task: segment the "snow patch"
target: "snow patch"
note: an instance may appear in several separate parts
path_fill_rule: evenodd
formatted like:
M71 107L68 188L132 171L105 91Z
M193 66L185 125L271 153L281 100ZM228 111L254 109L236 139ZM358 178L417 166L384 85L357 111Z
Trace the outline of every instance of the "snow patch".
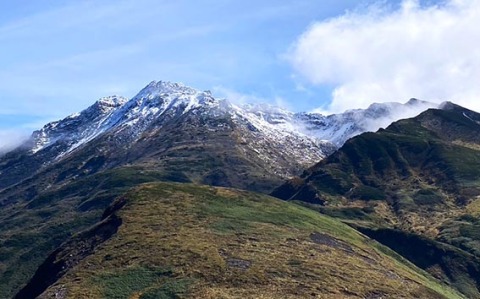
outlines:
M235 125L243 130L246 146L255 152L275 169L281 169L279 160L272 156L271 149L273 148L305 164L318 162L336 147L340 146L348 139L366 131L375 131L398 119L413 116L428 108L432 108L434 104L415 100L411 100L405 104L393 103L373 104L367 109L350 110L340 114L326 116L315 113L294 113L278 107L266 104L235 105L226 100L216 100L209 91L199 91L181 84L164 81L153 81L130 100L117 96L105 97L98 100L94 105L79 113L73 114L62 120L48 124L40 130L35 132L32 137L34 145L30 151L34 154L55 144L59 144L63 147L56 158L60 159L105 133L114 131L117 135L121 132L125 147L135 141L152 126L160 126L169 119L183 116L190 113L193 117L201 117L222 118L228 116ZM249 143L245 140L255 140ZM212 127L207 129L217 129Z

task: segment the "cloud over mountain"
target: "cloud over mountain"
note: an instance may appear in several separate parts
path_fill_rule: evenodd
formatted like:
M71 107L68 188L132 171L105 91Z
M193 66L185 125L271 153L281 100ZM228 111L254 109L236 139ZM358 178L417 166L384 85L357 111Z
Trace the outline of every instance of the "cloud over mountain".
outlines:
M348 12L341 16L315 23L303 33L291 49L288 56L295 70L309 82L316 85L330 85L334 87L331 102L325 110L336 112L355 107L366 107L373 102L402 101L412 97L438 102L449 100L479 111L480 77L480 33L477 29L480 25L480 7L477 0L450 0L434 5L422 5L419 1L404 0L397 10L383 2L372 5L363 10Z
M0 129L0 155L1 155L13 149L18 146L28 138L28 136L26 133L19 130Z

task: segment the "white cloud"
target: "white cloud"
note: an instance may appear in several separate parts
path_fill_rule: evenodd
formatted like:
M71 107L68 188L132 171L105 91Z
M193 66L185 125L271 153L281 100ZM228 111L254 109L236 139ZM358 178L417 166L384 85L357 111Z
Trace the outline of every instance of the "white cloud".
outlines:
M327 110L337 112L360 107L364 108L373 102L404 101L413 97L425 100L439 102L449 100L480 112L480 29L480 0L449 0L437 5L424 6L413 0L404 0L399 9L393 10L383 4L375 4L362 11L350 12L338 17L315 23L304 33L292 47L288 57L297 72L309 82L318 85L334 85L332 100Z
M271 98L267 98L255 95L256 94L247 94L239 92L223 86L215 86L212 91L213 95L217 98L225 98L230 102L238 105L253 104L258 104L271 103L279 107L289 110L293 110L291 105L288 101L283 98L279 96L274 96Z
M257 96L252 94L244 94L223 86L215 86L212 91L215 97L222 98L224 98L233 103L241 105L249 103L260 103L265 102L263 98Z
M29 135L23 130L8 130L0 129L0 155L1 155L13 149L18 146L25 141L26 141Z

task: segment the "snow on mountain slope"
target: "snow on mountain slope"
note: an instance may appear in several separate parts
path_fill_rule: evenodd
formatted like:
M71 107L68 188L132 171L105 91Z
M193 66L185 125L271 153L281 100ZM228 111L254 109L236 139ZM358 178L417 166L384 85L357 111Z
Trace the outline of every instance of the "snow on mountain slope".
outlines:
M211 95L209 91L199 91L181 84L161 81L157 82L153 81L143 89L127 103L116 111L112 118L117 120L117 126L120 127L136 136L140 135L146 127L154 121L173 113L177 113L184 114L201 107L211 110L218 108L219 104Z
M241 124L247 129L243 141L248 147L256 152L260 157L271 165L276 165L281 157L271 155L269 150L273 147L283 153L285 157L290 157L297 160L302 165L311 165L319 161L336 149L329 141L319 139L307 134L307 132L303 132L303 126L299 124L296 118L296 114L281 108L265 104L260 104L254 105L249 104L241 106L230 105L230 113L236 123ZM255 140L255 142L247 142L248 139ZM287 177L290 174L280 174Z
M112 127L111 117L120 107L127 103L128 99L117 96L100 98L96 103L80 113L73 114L62 120L49 123L40 130L33 133L32 138L32 143L31 152L35 153L59 141L67 142L68 148L68 152L89 141Z
M366 131L375 131L398 119L413 116L428 108L437 106L431 103L412 99L406 104L393 103L373 104L367 109L350 110L340 114L326 116L313 113L294 113L278 107L264 104L235 105L225 100L215 99L209 91L199 91L181 84L162 81L153 81L130 100L115 96L103 98L90 107L80 113L72 115L62 120L50 123L32 135L30 152L34 154L55 144L60 144L57 160L106 132L114 132L123 136L126 143L133 143L148 130L172 122L181 115L187 114L191 117L201 115L213 118L229 117L235 125L243 130L241 143L247 148L254 151L266 161L275 164L277 157L273 155L272 147L285 158L290 157L307 166L319 161L350 138Z
M392 102L386 103L375 103L371 105L366 109L361 109L349 110L343 113L326 116L319 114L300 114L299 117L305 125L306 134L323 140L327 140L339 147L343 145L348 139L365 132L374 132L381 128L385 128L393 122L402 119L413 117L430 108L439 108L440 105L434 103L412 99L404 104Z

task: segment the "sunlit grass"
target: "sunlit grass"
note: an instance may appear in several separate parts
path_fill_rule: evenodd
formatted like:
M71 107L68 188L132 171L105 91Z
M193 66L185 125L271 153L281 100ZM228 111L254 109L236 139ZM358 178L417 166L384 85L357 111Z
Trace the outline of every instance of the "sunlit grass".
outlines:
M160 183L147 185L129 192L127 205L117 212L124 222L116 235L96 249L95 254L88 257L62 279L50 291L63 286L68 289L70 298L268 298L327 298L347 296L362 298L375 293L387 296L437 298L460 298L458 294L446 287L440 285L422 271L401 259L397 259L391 251L336 220L295 204L277 200L267 196L236 190L193 185ZM310 236L318 232L326 240L316 243Z

